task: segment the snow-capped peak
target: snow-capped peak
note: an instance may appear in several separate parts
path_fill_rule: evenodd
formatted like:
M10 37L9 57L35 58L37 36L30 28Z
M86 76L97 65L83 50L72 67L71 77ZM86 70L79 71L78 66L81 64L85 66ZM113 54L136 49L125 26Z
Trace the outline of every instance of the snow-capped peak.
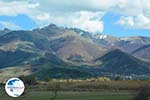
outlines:
M105 35L101 35L100 34L99 39L106 39L107 37L107 35L103 34Z
M128 41L128 38L127 37L123 37L121 38L119 38L121 39L119 40Z
M81 31L79 35L82 36L82 34L85 34Z

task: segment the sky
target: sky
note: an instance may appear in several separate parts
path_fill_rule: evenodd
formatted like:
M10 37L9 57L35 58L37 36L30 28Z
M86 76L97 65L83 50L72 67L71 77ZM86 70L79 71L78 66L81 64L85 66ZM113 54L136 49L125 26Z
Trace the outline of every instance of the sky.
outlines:
M40 27L43 27L52 23L58 25L58 26L69 27L79 28L83 30L88 31L92 34L99 33L107 34L115 36L123 37L124 36L146 36L150 37L150 0L0 0L0 29L7 28L11 29L12 30L29 30Z

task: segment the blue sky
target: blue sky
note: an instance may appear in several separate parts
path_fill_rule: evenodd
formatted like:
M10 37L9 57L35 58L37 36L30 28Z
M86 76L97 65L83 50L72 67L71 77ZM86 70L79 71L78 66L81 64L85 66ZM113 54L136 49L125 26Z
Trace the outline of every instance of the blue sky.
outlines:
M6 28L4 27L8 28L12 29L10 28L15 29L22 29L26 30L36 28L34 27L38 27L38 25L36 25L36 23L31 19L27 16L23 14L19 14L16 16L0 16L0 21L6 22L4 21L8 22L13 23L17 26L15 27L16 26L11 26L7 25L9 26L1 25L1 28Z
M100 33L109 34L115 36L149 36L150 38L150 1L148 0L94 0L81 0L77 2L77 0L23 0L0 0L0 29L7 28L14 30L28 30L47 25L51 23L53 23L59 26L70 27L74 27L82 29L91 32L91 34Z

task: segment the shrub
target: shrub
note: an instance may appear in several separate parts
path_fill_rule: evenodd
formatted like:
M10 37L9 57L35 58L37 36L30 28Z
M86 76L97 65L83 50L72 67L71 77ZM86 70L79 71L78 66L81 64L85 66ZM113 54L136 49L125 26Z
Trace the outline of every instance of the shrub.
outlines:
M146 86L147 87L142 87L137 95L134 100L150 100L150 87Z

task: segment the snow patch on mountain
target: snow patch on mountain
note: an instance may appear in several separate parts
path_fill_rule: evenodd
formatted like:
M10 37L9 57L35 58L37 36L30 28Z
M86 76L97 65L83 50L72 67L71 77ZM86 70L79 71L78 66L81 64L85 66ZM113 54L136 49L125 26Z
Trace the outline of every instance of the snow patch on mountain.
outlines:
M100 39L106 39L107 37L107 35L103 34L104 35L100 35L99 38Z

